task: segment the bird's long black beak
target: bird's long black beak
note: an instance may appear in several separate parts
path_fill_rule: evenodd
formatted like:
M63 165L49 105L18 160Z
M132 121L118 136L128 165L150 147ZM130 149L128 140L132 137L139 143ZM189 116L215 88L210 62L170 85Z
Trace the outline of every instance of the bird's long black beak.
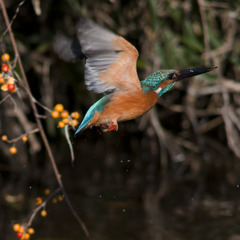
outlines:
M170 75L172 75L170 79L177 81L187 78L195 76L201 74L214 70L216 67L212 68L199 68L191 69L181 70L176 72L172 74Z

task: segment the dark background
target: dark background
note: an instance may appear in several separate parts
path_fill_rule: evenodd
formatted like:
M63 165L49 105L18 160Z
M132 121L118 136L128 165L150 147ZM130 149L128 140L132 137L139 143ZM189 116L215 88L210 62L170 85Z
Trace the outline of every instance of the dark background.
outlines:
M75 160L72 167L69 148L63 130L57 128L57 121L49 117L42 120L67 192L76 210L87 226L93 239L122 239L126 240L143 239L159 240L163 239L176 240L185 239L208 240L219 239L240 240L239 188L240 154L240 37L239 21L240 1L170 1L164 0L116 1L86 1L68 0L64 1L44 0L40 2L41 15L37 15L32 1L26 1L20 8L12 26L33 96L40 102L52 110L56 103L62 103L67 110L80 112L82 117L89 107L101 97L86 90L83 77L84 67L83 62L67 63L60 60L53 51L52 42L55 34L59 30L70 36L74 36L76 22L81 14L127 39L139 50L138 71L141 80L158 69L179 69L199 67L219 67L212 72L177 83L173 89L162 97L157 105L148 113L143 116L131 121L120 123L118 132L103 133L97 128L87 130L73 138L74 130L69 131L75 154ZM0 225L1 239L15 239L15 233L11 230L15 221L24 224L28 221L35 206L35 197L44 197L44 189L48 188L53 191L58 185L40 136L36 134L28 143L17 142L18 153L13 156L7 151L11 145L0 141ZM44 219L38 214L32 222L36 232L31 239L87 239L64 201L54 204L50 201L47 205L48 216ZM12 98L0 104L0 135L6 134L10 139L15 138L25 132L28 126L31 130L36 126L27 95L22 86L21 77L18 81L19 92L12 94ZM14 51L7 33L1 39L1 51L7 51L14 59ZM15 15L19 1L5 1L10 20ZM1 36L7 27L0 13L0 30ZM49 116L48 112L39 107L40 114ZM0 91L0 102L7 94ZM17 66L16 73L20 74Z

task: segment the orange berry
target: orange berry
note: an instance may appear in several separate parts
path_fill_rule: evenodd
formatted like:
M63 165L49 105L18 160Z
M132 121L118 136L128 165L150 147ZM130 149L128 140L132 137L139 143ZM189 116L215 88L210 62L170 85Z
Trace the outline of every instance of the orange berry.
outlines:
M2 84L6 81L5 80L4 78L0 76L0 84Z
M8 84L14 84L15 83L15 79L13 77L9 77L8 80Z
M20 228L20 224L17 223L13 225L13 230L16 232L18 232Z
M17 152L17 148L13 146L9 148L9 152L12 154L16 154Z
M41 197L38 197L34 200L36 200L36 204L38 205L42 204L43 201Z
M9 61L10 57L8 53L4 53L1 57L2 61Z
M58 124L59 129L60 128L64 128L65 125L63 121L59 121Z
M1 86L1 90L4 91L8 91L8 84L4 84Z
M34 234L35 232L34 228L28 228L28 233L30 234Z
M63 196L61 195L58 196L58 201L63 201Z
M7 141L8 139L7 135L2 135L1 139L3 140L1 141Z
M46 210L42 210L41 212L41 216L44 217L48 216L47 215L47 211Z
M54 118L58 118L59 116L59 112L57 110L53 110L51 114L52 117Z
M46 195L49 195L51 191L49 190L51 189L46 188L44 191L45 196Z
M72 120L72 124L75 128L78 124L78 121L75 119Z
M69 123L69 119L68 118L64 118L63 120L62 118L62 122L65 124L68 124Z
M8 72L10 68L10 66L8 64L4 63L3 65L2 63L1 70L4 72Z
M64 108L62 104L56 104L54 108L56 111L61 112L62 112Z
M57 198L53 198L52 201L54 204L57 203Z
M72 112L71 115L72 118L77 119L81 116L80 115L78 112Z
M28 233L26 233L24 234L22 239L25 240L31 239L30 238L30 234Z
M63 110L61 113L61 117L63 118L67 118L69 116L69 112L67 110Z
M28 141L28 137L27 136L23 136L22 139L23 142L27 142Z
M24 233L24 229L23 226L20 226L19 230L18 231L18 232L23 233Z

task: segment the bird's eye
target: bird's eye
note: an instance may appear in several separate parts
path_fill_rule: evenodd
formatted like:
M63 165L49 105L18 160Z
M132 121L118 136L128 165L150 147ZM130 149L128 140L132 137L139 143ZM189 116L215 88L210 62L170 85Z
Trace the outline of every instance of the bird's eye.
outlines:
M177 72L169 74L169 79L172 80L177 80L179 75L180 75L180 72Z
M172 80L176 80L177 77L175 72L172 77Z
M176 78L176 77L175 73L173 73L169 74L169 78L168 76L169 80L175 80Z

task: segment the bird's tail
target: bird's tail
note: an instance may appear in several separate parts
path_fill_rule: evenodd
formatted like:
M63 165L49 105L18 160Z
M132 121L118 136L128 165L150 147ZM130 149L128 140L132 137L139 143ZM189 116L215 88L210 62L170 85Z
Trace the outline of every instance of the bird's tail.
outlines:
M100 99L90 107L83 119L80 125L77 130L76 129L75 135L81 131L84 130L90 126L94 125L95 122L98 121L99 118L101 113L106 105L110 102L110 98L111 94L109 95L107 95Z

